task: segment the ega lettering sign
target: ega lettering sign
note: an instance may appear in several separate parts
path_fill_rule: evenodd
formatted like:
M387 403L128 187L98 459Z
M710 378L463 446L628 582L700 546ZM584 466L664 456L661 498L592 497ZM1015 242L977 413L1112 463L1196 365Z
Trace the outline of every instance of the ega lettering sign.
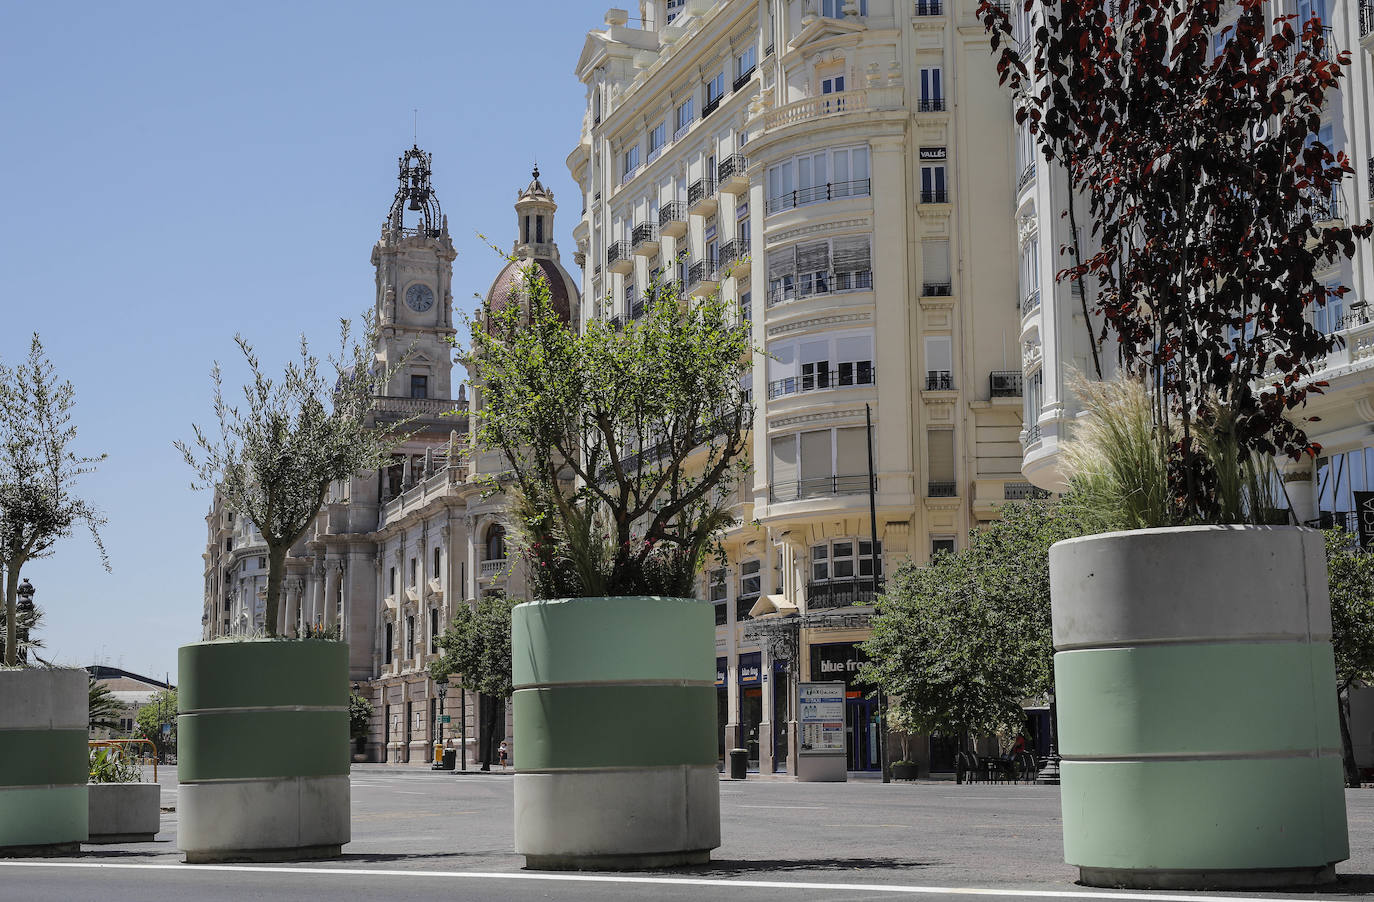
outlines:
M1357 491L1353 493L1358 534L1361 547L1367 549L1374 550L1374 491Z

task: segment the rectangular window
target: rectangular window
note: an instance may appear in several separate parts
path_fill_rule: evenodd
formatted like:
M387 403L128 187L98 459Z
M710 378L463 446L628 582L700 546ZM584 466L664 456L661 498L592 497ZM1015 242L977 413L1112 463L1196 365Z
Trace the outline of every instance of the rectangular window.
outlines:
M667 23L671 24L681 13L685 4L686 0L667 0Z
M390 594L394 596L397 594L397 572L396 567L392 566L389 573L389 582Z
M436 608L430 608L430 637L429 650L432 655L438 652L439 624L439 610Z
M720 602L725 600L727 594L726 589L726 571L723 569L717 569L710 572L708 580L709 588L709 599L713 602Z
M1325 305L1313 305L1313 323L1319 332L1330 335L1341 331L1343 324L1343 298L1336 291L1336 285L1328 285L1325 301Z
M919 77L920 103L918 110L922 112L940 111L944 109L942 78L942 69L937 67L919 69Z
M416 375L412 374L410 378L410 397L413 398L423 399L428 397L428 379L427 375Z
M821 544L812 547L811 555L812 569L812 581L819 582L828 580L830 575L829 562L829 545Z
M950 429L930 429L927 435L928 446L929 480L932 486L936 485L952 487L956 481L954 449L954 432Z
M725 73L721 72L710 78L705 84L705 101L707 106L712 106L719 103L725 92Z
M409 585L413 587L418 585L418 563L417 558L413 557L409 559L409 570L410 578Z
M948 336L928 336L924 341L927 379L926 390L952 390L952 339Z
M761 563L758 559L750 561L745 561L740 564L740 597L757 597L761 592Z
M385 625L384 648L384 663L390 665L393 661L394 631L393 623L387 622Z
M432 566L431 577L435 579L440 579L441 550L439 546L433 547L432 558Z
M833 579L851 579L855 574L855 561L854 557L855 543L851 541L834 542L831 547L831 574Z
M755 46L751 44L741 53L735 59L735 71L737 79L746 79L754 70L756 66L756 50Z
M796 500L799 496L797 481L798 477L797 462L797 437L793 434L771 438L771 463L774 501Z
M648 141L648 160L653 161L661 153L663 148L666 143L666 122L660 122L650 131Z
M690 126L695 119L694 108L694 99L688 98L676 108L676 128L675 137L680 137Z
M267 569L267 561L266 557L258 557L257 561L257 565L258 569Z
M859 558L859 577L872 579L874 577L875 563L875 557L873 553L873 546L871 542L866 540L858 540ZM877 576L881 577L883 572L882 559L882 543L878 542L876 564Z
M948 202L945 167L943 164L921 165L921 203L944 203Z
M950 536L936 536L931 539L931 556L941 553L948 553L953 554L956 550L956 545L954 537Z
M405 648L406 652L405 657L412 660L415 656L415 619L414 615L408 615L405 622Z
M640 166L639 144L635 144L623 153L623 173L626 178L633 174Z

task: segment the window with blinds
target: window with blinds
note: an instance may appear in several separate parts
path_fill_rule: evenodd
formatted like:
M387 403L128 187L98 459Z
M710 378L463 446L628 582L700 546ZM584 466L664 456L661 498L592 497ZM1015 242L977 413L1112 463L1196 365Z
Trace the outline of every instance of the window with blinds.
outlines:
M839 291L872 289L870 237L865 235L813 241L771 251L767 255L770 305L786 301Z
M951 275L949 255L949 243L947 239L922 241L922 296L948 296L951 292Z
M954 450L954 431L949 429L932 429L927 432L929 475L929 494L933 497L951 497L955 495L956 472Z

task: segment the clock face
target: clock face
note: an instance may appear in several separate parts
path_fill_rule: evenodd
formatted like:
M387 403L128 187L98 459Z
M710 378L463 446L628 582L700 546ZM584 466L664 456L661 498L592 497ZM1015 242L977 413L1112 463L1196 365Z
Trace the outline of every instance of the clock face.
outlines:
M426 285L422 283L417 283L410 286L406 291L405 298L407 305L416 312L425 312L434 304L434 296L432 290Z

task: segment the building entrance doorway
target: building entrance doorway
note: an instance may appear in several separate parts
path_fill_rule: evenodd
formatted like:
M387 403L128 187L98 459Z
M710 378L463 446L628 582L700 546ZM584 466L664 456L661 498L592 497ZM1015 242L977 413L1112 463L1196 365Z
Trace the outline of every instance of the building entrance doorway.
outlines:
M854 771L875 771L880 769L878 750L878 716L876 699L853 697L846 700L847 769Z

